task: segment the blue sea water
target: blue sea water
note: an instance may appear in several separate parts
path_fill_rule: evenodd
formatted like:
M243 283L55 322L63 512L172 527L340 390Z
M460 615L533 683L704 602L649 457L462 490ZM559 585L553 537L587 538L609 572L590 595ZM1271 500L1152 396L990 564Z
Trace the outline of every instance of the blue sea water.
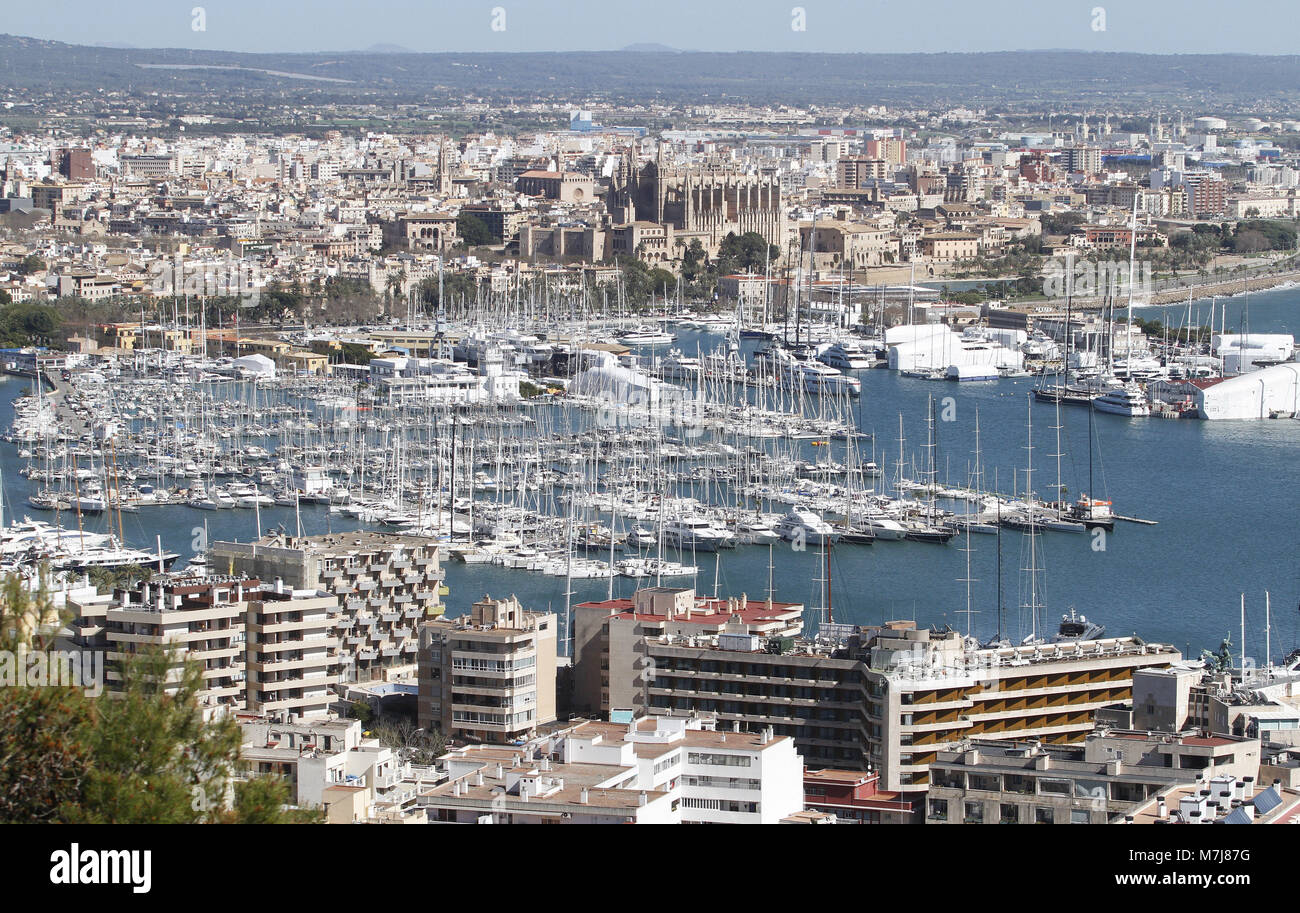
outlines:
M1068 405L1061 408L1061 478L1071 500L1088 489L1091 453L1091 495L1111 500L1119 514L1158 521L1154 527L1120 522L1104 540L1081 534L1047 533L1039 538L1041 623L1050 629L1072 607L1117 634L1133 633L1195 652L1216 648L1226 633L1238 641L1239 601L1246 594L1248 656L1263 657L1265 590L1272 594L1274 659L1300 645L1300 474L1300 422L1291 420L1217 423L1094 415L1091 445L1087 410ZM970 609L967 616L966 556L961 538L942 546L908 542L836 546L830 556L831 602L836 622L874 623L897 618L953 627L986 638L1000 631L1016 639L1031 629L1021 605L1029 601L1028 549L1021 533L971 536ZM963 484L973 459L975 421L978 413L985 479L1004 492L1023 487L1029 409L1033 414L1034 489L1042 496L1056 483L1056 407L1030 401L1032 378L962 385L905 378L878 369L861 372L860 428L874 436L876 460L890 473L898 456L898 415L903 415L908 465L922 459L930 397L936 397L936 430L938 479ZM770 564L776 599L820 606L826 562L818 549L796 552L786 546L746 548L680 559L700 567L694 583L701 592L765 598ZM187 557L194 552L206 521L211 539L254 537L254 513L248 510L206 511L170 505L123 515L129 544L152 549L156 540ZM459 614L482 595L517 594L527 605L564 611L565 578L447 560L448 613ZM1293 332L1300 324L1300 289L1284 289L1250 296L1250 328L1257 332ZM6 518L37 513L25 506L31 485L17 474L23 463L12 443L0 444ZM301 507L304 532L348 529L358 525L313 505ZM0 382L0 427L10 425L13 398L31 383L10 377ZM294 530L298 521L292 508L264 508L261 526ZM577 580L572 585L574 602L606 597L607 580ZM712 349L719 337L682 330L676 345L688 351ZM629 595L637 583L616 577L615 595ZM1243 299L1230 299L1229 328L1237 318ZM832 446L834 459L843 459L842 445ZM804 446L809 458L826 455ZM103 528L106 519L86 520Z

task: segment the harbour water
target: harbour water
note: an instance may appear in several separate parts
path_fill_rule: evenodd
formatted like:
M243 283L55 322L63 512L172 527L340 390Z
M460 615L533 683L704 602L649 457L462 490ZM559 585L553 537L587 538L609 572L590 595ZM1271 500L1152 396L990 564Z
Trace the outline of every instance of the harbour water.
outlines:
M1086 408L1061 406L1061 482L1071 500L1085 493L1112 501L1118 514L1157 521L1154 527L1121 522L1106 536L1062 533L1041 534L1037 558L1041 631L1072 608L1105 625L1109 634L1136 634L1193 652L1216 648L1226 633L1238 640L1240 594L1247 594L1247 655L1263 658L1265 589L1273 599L1272 645L1275 660L1300 644L1300 494L1294 462L1300 450L1300 421L1284 420L1241 423L1131 419L1096 413L1091 426ZM963 537L942 545L906 542L835 546L829 558L832 611L836 622L874 623L896 618L954 627L986 639L999 631L1016 640L1030 632L1026 537L1017 532L972 536L969 616ZM908 468L923 458L930 398L935 398L936 474L941 483L968 484L978 415L985 483L1007 493L1023 487L1028 409L1033 408L1034 488L1041 497L1055 496L1057 407L1031 401L1032 378L961 384L911 379L883 370L858 371L863 391L855 410L888 486L897 462L899 415L903 417ZM826 562L816 546L799 553L783 542L773 547L745 546L715 555L665 556L700 568L693 584L702 592L765 598L770 574L775 599L821 606ZM201 511L185 506L160 506L126 514L122 520L129 545L151 549L157 540L186 557L201 548L205 521L210 539L251 539L256 533L252 510ZM459 614L481 595L517 594L527 605L564 611L566 578L447 560L448 613ZM1300 321L1300 289L1284 289L1250 296L1250 329L1257 332L1287 332ZM361 526L320 506L263 508L261 527L315 533ZM6 519L39 514L25 505L33 486L17 472L25 464L13 444L0 444ZM9 377L0 382L0 426L9 427L13 398L31 382ZM601 579L572 581L573 602L606 597L610 584ZM676 346L690 353L715 347L720 337L681 329ZM641 583L615 577L614 595L627 595ZM827 459L827 453L803 442L807 460ZM831 442L829 458L844 460L843 445ZM106 518L86 518L87 529L105 529ZM1171 306L1166 320L1175 327L1180 308ZM690 586L691 577L664 582ZM999 565L1003 613L998 611ZM1229 308L1229 329L1239 320Z

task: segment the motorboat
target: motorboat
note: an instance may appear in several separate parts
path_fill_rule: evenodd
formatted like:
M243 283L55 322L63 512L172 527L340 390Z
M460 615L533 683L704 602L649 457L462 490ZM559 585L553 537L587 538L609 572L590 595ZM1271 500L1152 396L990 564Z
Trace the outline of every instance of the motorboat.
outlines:
M774 529L783 539L790 542L817 545L836 542L839 538L839 532L816 514L810 511L796 509L787 513L775 524Z
M1097 411L1129 417L1145 417L1151 414L1150 404L1142 387L1135 382L1130 380L1120 388L1108 391L1093 399L1092 404Z
M673 343L676 338L673 334L654 326L642 325L617 337L618 342L624 345L631 346L665 345Z
M709 520L699 517L683 517L667 522L664 528L664 540L666 544L671 545L682 550L692 549L698 551L713 551L735 545L729 533L714 526Z
M1053 642L1065 642L1081 640L1096 640L1104 636L1106 630L1103 625L1090 621L1083 615L1077 613L1073 606L1069 612L1063 615L1057 634L1052 637Z

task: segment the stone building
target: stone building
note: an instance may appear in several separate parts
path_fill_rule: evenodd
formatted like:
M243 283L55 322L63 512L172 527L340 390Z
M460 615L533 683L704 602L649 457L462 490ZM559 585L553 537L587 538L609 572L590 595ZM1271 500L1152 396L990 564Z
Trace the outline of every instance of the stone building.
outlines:
M757 232L771 244L782 246L785 234L784 202L778 177L775 173L754 171L733 162L712 161L702 164L671 164L665 161L662 146L655 160L639 166L632 154L625 158L611 184L608 207L616 224L651 222L671 228L675 246L688 246L697 238L710 255L716 254L723 239L730 233Z

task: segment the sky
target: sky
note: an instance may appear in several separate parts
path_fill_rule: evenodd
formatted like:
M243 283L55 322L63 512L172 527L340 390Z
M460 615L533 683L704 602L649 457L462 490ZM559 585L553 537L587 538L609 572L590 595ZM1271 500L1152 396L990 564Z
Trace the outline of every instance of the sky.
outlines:
M7 33L70 43L266 52L348 51L386 43L414 51L538 51L611 50L638 43L655 43L689 51L956 52L1051 49L1168 53L1296 54L1294 24L1300 0L1255 0L1239 5L1216 0L860 0L359 0L132 0L112 4L97 0L43 0L9 4L0 26Z

